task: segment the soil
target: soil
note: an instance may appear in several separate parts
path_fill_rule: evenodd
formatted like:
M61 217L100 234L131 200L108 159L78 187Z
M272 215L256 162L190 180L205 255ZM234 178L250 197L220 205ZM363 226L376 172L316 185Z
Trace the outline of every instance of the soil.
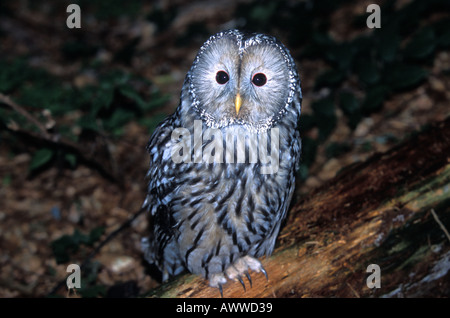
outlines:
M100 240L105 238L138 212L146 195L146 173L149 159L145 149L150 133L147 128L133 121L125 126L123 134L117 138L107 137L93 144L104 143L109 151L110 163L119 178L113 182L88 165L77 165L75 169L62 169L54 165L36 174L28 173L32 155L27 152L11 155L13 145L0 142L0 178L3 182L0 191L0 297L45 297L69 274L65 271L69 263L57 264L51 247L53 242L65 235L73 235L75 228L86 234L98 227L104 227L104 232ZM162 31L156 32L156 26L144 18L153 8L145 5L136 19L123 18L107 24L90 16L86 32L90 42L102 41L106 48L96 57L114 65L113 56L123 43L138 36L142 37L129 64L119 66L147 78L171 97L162 110L166 115L172 113L177 106L184 77L198 49L208 35L217 32L228 23L233 27L234 9L241 3L249 3L244 0L210 2L197 1L177 1L179 15ZM398 93L385 102L382 110L363 119L354 130L349 129L342 111L337 110L338 124L333 134L318 148L317 155L306 180L298 184L295 199L301 201L343 168L365 160L374 153L386 151L408 136L428 124L445 120L450 114L450 80L443 72L450 70L450 52L441 51L436 54L434 61L428 68L429 76L423 84L409 91ZM28 56L30 66L43 68L67 83L81 87L93 80L91 75L82 72L82 63L71 63L61 55L60 47L68 33L64 28L66 15L64 5L54 12L44 5L32 12L25 2L7 2L11 14L0 22L3 57ZM140 247L140 239L147 234L147 216L142 214L105 246L91 260L97 264L96 284L105 286L107 293L120 289L119 294L136 296L158 286L159 282L149 274L150 268L144 263ZM303 100L302 114L312 113L311 103L327 92L314 92L314 79L324 70L323 62L311 59L296 60L302 80ZM353 35L346 23L348 13L362 14L367 1L356 1L337 10L333 16L333 35L338 39L345 39ZM184 33L192 23L202 23L209 34L190 38L189 44L175 45L175 35ZM327 158L325 151L328 144L337 142L350 144L350 150L336 158ZM70 263L82 264L92 250L92 246L82 245L70 258ZM56 295L69 296L64 285L56 291ZM314 138L319 132L314 128L306 134ZM167 1L157 1L163 9ZM294 55L300 48L291 48ZM71 293L69 297L78 297Z

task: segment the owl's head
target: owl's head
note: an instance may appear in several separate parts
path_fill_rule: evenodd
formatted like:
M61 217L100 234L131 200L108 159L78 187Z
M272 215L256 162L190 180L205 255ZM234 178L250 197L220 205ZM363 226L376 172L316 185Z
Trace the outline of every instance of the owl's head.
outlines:
M261 34L245 33L235 30L229 30L211 36L200 49L186 78L186 82L189 86L189 92L192 105L209 127L218 128L234 124L243 125L258 130L268 129L278 121L290 107L297 107L299 112L300 103L294 103L294 99L301 100L300 82L294 61L286 47L273 37Z

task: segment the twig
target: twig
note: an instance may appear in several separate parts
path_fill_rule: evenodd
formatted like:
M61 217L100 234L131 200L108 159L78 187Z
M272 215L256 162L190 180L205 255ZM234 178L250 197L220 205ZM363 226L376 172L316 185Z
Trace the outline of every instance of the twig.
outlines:
M47 139L51 139L50 135L44 125L43 125L33 116L21 106L16 103L10 99L10 97L0 93L0 102L2 102L10 107L17 112L23 116L29 121L35 125L40 131L43 136Z
M17 134L40 140L68 150L78 155L83 160L91 163L103 174L114 181L117 181L115 176L112 175L102 167L100 163L86 156L84 149L77 144L58 135L49 133L45 127L33 116L21 106L14 102L7 96L0 93L0 102L5 104L12 108L12 109L26 118L30 122L38 128L39 134L18 128L7 128L12 131L13 131ZM147 209L142 208L129 219L114 231L107 236L88 256L79 267L83 269L100 250L104 246L121 232L121 231L130 226L133 221ZM65 278L56 285L48 295L52 295L67 282Z
M14 102L7 96L0 93L0 102L7 105L23 116L30 122L38 128L39 133L25 130L18 127L13 128L9 127L5 128L20 136L23 136L44 142L52 146L62 148L76 155L84 162L98 170L103 176L116 183L121 184L121 183L117 176L111 173L104 168L104 163L98 162L94 156L89 155L90 152L85 149L78 144L58 134L52 134L33 116L21 106Z
M361 298L360 294L354 289L352 285L347 282L346 285L347 283L347 285L357 298Z
M148 209L143 207L138 211L130 218L119 227L108 235L103 241L99 243L95 249L87 256L80 266L80 269L83 269L100 250L104 246L108 243L114 238L122 231L131 225L134 220ZM66 278L64 278L49 292L48 296L54 295L60 288L66 284Z
M450 242L450 235L449 233L443 224L438 217L434 210L435 209L431 209L431 212L435 220L438 224L447 237L447 238Z

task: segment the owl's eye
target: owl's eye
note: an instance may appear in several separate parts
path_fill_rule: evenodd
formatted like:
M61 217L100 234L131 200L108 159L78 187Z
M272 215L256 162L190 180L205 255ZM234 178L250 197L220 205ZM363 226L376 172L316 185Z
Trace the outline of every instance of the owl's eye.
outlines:
M258 73L254 75L252 79L253 84L257 86L263 86L267 82L267 78L266 78L265 74L261 73Z
M221 70L222 71L218 71L216 75L216 79L217 83L222 85L227 83L229 80L229 76L225 71Z

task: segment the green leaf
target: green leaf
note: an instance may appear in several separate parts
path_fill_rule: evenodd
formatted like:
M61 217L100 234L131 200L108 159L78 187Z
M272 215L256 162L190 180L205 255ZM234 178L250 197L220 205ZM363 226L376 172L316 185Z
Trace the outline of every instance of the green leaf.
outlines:
M56 240L51 243L52 252L55 257L57 264L59 264L67 262L70 260L70 254L73 253L77 252L77 251L79 247L79 243L78 242L74 240L73 236L65 235L63 235L63 236Z
M277 3L272 1L272 2L262 4L258 4L254 6L252 10L250 11L250 15L249 17L252 21L262 25L268 23L275 13L277 5Z
M64 158L69 164L71 168L75 168L77 161L77 156L73 154L67 153L64 156Z
M355 69L356 73L361 81L365 83L366 84L373 84L379 81L380 77L376 63L376 62L370 59L361 59L356 62Z
M87 242L88 245L92 245L99 240L102 235L104 234L105 228L100 226L101 227L97 227L90 231L89 236L89 238Z
M138 93L130 87L128 86L124 86L119 89L119 92L124 96L130 99L135 102L140 109L144 109L146 105L146 103Z
M409 88L414 86L418 84L427 77L427 72L419 66L398 63L385 68L383 76L384 77L384 81L391 89L395 90L399 90Z
M348 92L343 92L340 96L339 101L339 105L342 110L348 119L348 126L354 130L362 118L360 102L356 98L352 93Z
M102 285L94 285L96 286L92 286L84 288L83 287L78 290L78 291L84 299L85 298L93 298L106 295L106 287Z
M107 1L88 1L84 3L94 6L93 7L93 12L95 17L102 21L108 20L115 19L126 16L132 20L141 12L142 5L141 0L129 0L125 2L121 0L111 0Z
M29 67L21 60L16 60L14 61L0 61L0 69L2 70L0 73L0 92L4 93L8 93L22 84L26 80L29 75Z
M333 39L329 35L328 33L322 32L317 30L312 32L313 33L306 38L311 39L311 43L307 43L302 51L302 56L314 58L326 58L328 49L336 45Z
M309 168L304 164L300 164L300 166L297 173L299 178L299 179L303 181L307 179L309 175Z
M124 86L119 89L119 92L124 96L135 102L138 107L143 111L149 111L158 108L164 104L171 98L169 94L163 95L157 90L152 93L149 99L149 101L145 101L134 89L129 86Z
M365 98L361 106L362 112L365 114L369 114L377 111L381 109L384 101L389 91L387 87L382 85L372 87L367 90Z
M433 24L433 29L435 33L437 38L436 42L439 47L448 48L450 45L450 18L446 18L448 19L443 19Z
M97 120L93 115L89 114L79 118L75 124L83 129L85 129L94 131L98 131L99 129L97 122Z
M120 108L117 108L112 114L109 118L103 120L106 131L110 132L116 135L122 134L121 133L121 128L127 123L132 120L135 116L134 112Z
M18 97L18 103L32 107L50 110L53 116L58 115L62 115L66 113L68 108L66 101L66 95L68 94L68 90L62 87L55 79L43 74L41 78L32 81L21 89L20 95Z
M113 101L114 95L114 89L107 86L109 86L108 84L104 86L106 87L102 87L96 90L93 96L91 113L95 116L97 115L100 110L104 109L108 109L111 105Z
M97 52L98 48L94 45L92 45L82 41L68 41L64 43L63 43L61 47L61 50L63 54L64 54L66 58L73 60L81 58L86 58L91 57Z
M313 43L322 47L330 47L334 45L335 45L335 43L328 33L326 33L317 31L313 33L311 37L312 37Z
M441 47L446 48L450 47L450 29L449 32L448 32L444 34L440 35L437 41L438 45Z
M83 276L85 283L85 287L93 285L97 282L98 274L101 268L101 263L98 261L93 260L95 261L90 261L87 263L83 272Z
M376 46L376 50L380 59L386 62L394 62L399 47L401 42L401 38L398 32L399 32L395 25L391 25L386 27L382 27L377 37Z
M315 125L316 127L316 117L310 114L303 114L301 115L300 126L301 132L304 133L308 131L314 127Z
M406 45L402 52L405 57L411 59L422 59L426 58L432 54L435 48L436 44L436 37L434 32L431 27L424 27L417 32Z
M10 185L12 180L11 174L7 174L3 177L2 184L5 188L6 187Z
M374 148L373 144L369 141L365 141L360 147L362 152L370 152L374 150Z
M89 241L89 237L86 235L82 233L77 229L75 229L73 234L71 237L74 243L78 245L83 244L87 244Z
M82 234L77 228L72 235L64 235L51 243L52 250L56 260L58 264L66 262L70 260L70 256L72 253L76 253L81 245L87 245L91 246L99 239L104 232L104 227L97 227L92 230L88 235Z
M127 42L125 45L114 54L114 61L122 62L123 63L127 65L130 65L133 57L136 53L136 48L138 45L141 39L140 37L135 37Z
M170 100L171 96L168 94L162 94L159 92L156 92L152 93L149 101L146 105L144 109L144 110L148 111L153 110L162 106Z
M349 92L342 92L340 95L339 104L340 108L341 108L345 115L349 115L360 112L360 107L359 102L353 94Z
M146 20L149 21L157 27L157 31L160 32L167 29L171 25L172 21L176 18L177 14L178 8L177 6L168 6L164 10L159 7L160 6L152 6L153 8L151 12L146 16Z
M373 35L371 36L365 35L361 35L356 37L348 43L351 45L356 54L364 54L362 55L370 54L373 49L374 42ZM364 26L366 26L365 21L364 19Z
M333 142L326 147L325 152L327 158L334 158L338 157L343 154L350 151L351 150L351 146L347 143L345 142L341 143Z
M335 127L337 123L337 118L335 112L335 107L332 98L324 98L313 103L311 106L316 117L316 122L319 129L319 141L323 141L327 139L329 135L333 132Z
M29 171L32 171L41 167L47 163L51 160L54 154L53 150L46 148L44 148L37 151L36 152L33 156L29 167Z
M336 69L331 69L325 71L319 75L316 79L315 84L315 89L317 89L326 86L338 86L345 78L345 74L342 70Z
M149 135L151 135L156 128L167 116L167 114L156 114L150 117L144 117L138 120L139 124L140 124L147 127L149 132Z
M302 138L302 151L301 166L308 167L312 165L314 163L319 142L309 137L306 136Z
M331 98L323 98L312 103L311 108L312 108L314 113L320 117L334 117L335 115L335 109L334 104Z
M345 71L349 70L355 54L358 49L350 43L343 43L331 46L326 52L326 56L329 61L333 62L337 65L340 70Z

